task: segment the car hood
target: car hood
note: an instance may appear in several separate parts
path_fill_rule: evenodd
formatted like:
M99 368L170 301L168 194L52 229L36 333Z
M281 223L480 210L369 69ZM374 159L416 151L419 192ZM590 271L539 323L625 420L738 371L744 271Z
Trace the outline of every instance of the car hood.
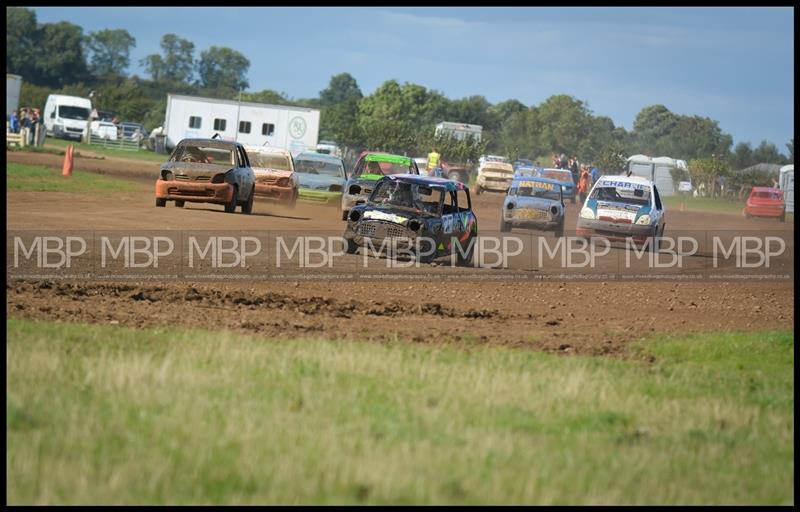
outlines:
M331 185L338 185L343 186L345 182L345 178L326 175L319 175L307 173L298 173L299 184L301 187L316 190L328 190Z
M252 167L253 171L256 176L268 176L277 179L277 178L290 177L292 176L293 172L284 170L276 169L261 167Z
M425 214L421 212L417 212L400 208L378 208L367 206L363 210L361 219L366 220L373 220L389 222L405 226L410 220L415 219L423 222L427 219L435 218L430 214Z
M635 221L640 215L649 214L651 209L648 205L636 205L619 202L592 200L586 205L595 211L596 219L603 220L626 221L631 222Z
M207 177L211 178L220 173L224 173L229 171L234 167L230 166L224 166L212 164L181 162L167 162L161 165L161 170L170 170L176 175L186 175L192 178L201 177Z

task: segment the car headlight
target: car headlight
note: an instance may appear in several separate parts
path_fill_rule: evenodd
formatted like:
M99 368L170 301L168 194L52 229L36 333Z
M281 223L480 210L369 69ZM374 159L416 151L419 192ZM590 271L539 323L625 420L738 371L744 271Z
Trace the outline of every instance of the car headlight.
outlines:
M648 215L642 215L636 220L636 224L639 225L650 225L651 223L651 217Z
M592 209L588 207L584 207L581 211L580 216L581 218L593 220L595 219L595 215L593 210Z

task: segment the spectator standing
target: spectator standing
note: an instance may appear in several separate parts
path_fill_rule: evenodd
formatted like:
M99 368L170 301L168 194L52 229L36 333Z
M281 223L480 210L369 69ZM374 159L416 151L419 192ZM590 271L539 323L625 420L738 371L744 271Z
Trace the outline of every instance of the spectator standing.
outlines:
M569 162L569 170L572 172L573 180L577 183L580 178L580 171L578 162L577 157L573 155Z
M581 204L585 203L586 197L588 193L590 185L589 184L591 178L587 167L583 166L578 183L577 189L580 195Z
M596 167L596 166L592 165L590 175L591 173L591 181L593 185L599 178L600 176L599 170Z
M9 128L12 133L19 133L20 125L16 110L13 110L9 117Z

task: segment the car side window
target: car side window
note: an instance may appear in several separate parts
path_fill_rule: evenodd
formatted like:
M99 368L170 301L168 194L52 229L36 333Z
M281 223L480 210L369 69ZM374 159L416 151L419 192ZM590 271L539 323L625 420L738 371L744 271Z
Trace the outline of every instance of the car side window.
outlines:
M470 200L469 193L466 189L462 189L455 192L457 203L457 207L459 211L463 212L471 210L471 204Z
M445 194L443 205L442 214L453 214L458 212L457 201L457 197L455 192L451 191Z
M662 205L658 191L656 186L654 184L653 186L653 190L655 202L656 209L658 210L662 210Z

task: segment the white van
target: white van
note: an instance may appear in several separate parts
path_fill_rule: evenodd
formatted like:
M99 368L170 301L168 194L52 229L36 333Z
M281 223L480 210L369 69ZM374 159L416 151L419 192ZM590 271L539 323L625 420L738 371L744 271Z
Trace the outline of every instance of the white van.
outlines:
M87 98L50 94L47 99L44 111L44 123L48 135L60 138L72 138L81 139L92 110L91 101Z

